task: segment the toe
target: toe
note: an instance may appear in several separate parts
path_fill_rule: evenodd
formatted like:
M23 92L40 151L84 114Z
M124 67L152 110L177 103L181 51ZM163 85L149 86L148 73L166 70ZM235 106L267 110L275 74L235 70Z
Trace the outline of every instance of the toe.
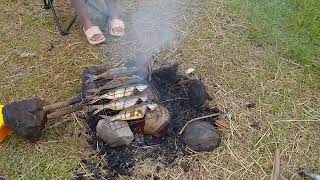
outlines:
M90 39L93 41L99 41L103 39L103 35L101 34L97 34L95 35Z

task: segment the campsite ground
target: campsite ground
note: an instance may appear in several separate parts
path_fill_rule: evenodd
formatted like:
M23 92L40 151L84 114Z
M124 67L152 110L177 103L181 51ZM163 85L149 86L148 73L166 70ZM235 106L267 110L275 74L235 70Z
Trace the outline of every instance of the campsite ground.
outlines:
M214 152L196 154L176 161L174 167L168 169L162 168L158 173L154 162L148 161L135 167L134 176L143 180L150 174L169 179L269 179L272 172L274 151L277 147L281 152L281 179L298 179L298 170L315 171L320 172L319 159L320 146L319 131L320 127L319 120L320 116L319 63L319 27L316 21L309 22L309 18L317 18L316 11L312 11L313 4L289 4L293 2L282 0L291 7L290 13L297 13L297 18L288 19L280 13L276 14L283 21L274 23L274 13L286 9L271 3L260 4L250 0L217 0L198 3L199 12L192 20L186 20L187 28L178 31L184 37L173 53L168 52L170 58L176 59L184 70L189 67L196 67L196 73L203 80L214 100L210 105L219 107L224 113L220 120L227 124L227 128L221 129L223 137L222 145ZM101 49L93 47L87 44L78 24L69 36L61 37L57 32L50 13L45 11L40 2L28 0L24 1L4 0L0 6L0 39L1 104L37 96L51 102L55 102L81 93L81 74L84 67L101 64L102 60ZM40 142L32 144L14 136L0 146L0 175L5 175L15 179L69 179L76 171L84 171L88 177L93 174L82 166L81 159L90 157L94 153L86 142L85 126L74 114L63 118L49 121ZM21 58L19 54L28 50L36 55L30 58ZM70 11L61 6L65 17L70 17ZM91 161L102 163L96 155ZM117 41L112 41L110 47L117 45ZM303 10L296 7L308 8L308 13ZM314 28L308 30L310 22ZM265 10L274 8L274 12ZM188 165L188 171L183 170Z

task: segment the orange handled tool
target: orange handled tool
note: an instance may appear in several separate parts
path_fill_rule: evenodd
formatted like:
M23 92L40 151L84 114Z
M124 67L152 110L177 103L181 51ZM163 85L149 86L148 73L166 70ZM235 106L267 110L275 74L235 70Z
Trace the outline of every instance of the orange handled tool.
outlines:
M0 104L0 143L1 143L9 136L13 133L12 130L5 125L3 114L3 108L4 106Z

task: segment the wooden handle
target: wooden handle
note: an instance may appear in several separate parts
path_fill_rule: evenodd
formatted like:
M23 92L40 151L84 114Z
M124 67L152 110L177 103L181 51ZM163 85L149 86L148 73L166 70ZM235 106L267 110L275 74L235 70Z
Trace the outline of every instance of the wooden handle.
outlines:
M64 107L75 104L80 103L82 101L82 97L81 96L77 96L77 97L72 98L65 101L60 102L49 105L43 107L43 110L46 112L51 112Z
M70 106L72 107L67 107L63 109L59 110L49 114L47 114L47 119L53 119L58 118L65 115L81 110L86 105L82 104L77 104L79 105Z

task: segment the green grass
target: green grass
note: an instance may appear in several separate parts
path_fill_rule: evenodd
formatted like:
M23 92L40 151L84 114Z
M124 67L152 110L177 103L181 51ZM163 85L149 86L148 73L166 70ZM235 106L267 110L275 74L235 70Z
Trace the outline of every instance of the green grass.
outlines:
M247 18L249 23L249 28L248 37L256 46L263 47L276 52L282 57L289 59L306 67L307 73L315 74L319 79L320 75L320 58L319 54L320 48L320 1L316 0L235 0L231 0L229 6L229 10L234 13L237 13Z

